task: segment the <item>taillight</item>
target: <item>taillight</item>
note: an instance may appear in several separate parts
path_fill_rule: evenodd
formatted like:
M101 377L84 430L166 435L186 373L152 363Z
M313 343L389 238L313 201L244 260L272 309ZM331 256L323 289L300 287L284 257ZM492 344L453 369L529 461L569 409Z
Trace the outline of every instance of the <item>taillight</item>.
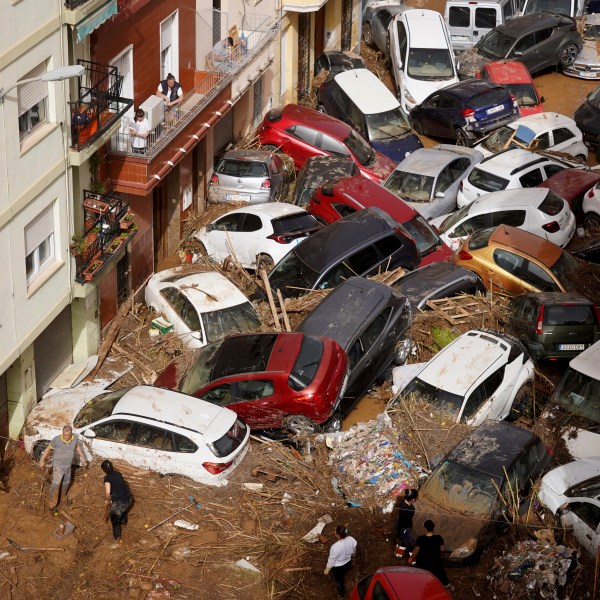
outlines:
M518 108L518 103L516 97L512 94L510 94L510 97L514 107Z
M536 327L536 334L539 334L538 335L543 333L543 325L544 309L544 305L542 305L539 310L538 313Z
M600 323L600 310L597 306L593 306L594 313L596 317L597 323Z
M213 184L219 184L219 179L217 175L215 174L214 173L211 177L210 183Z
M550 233L554 233L560 230L560 227L558 223L559 222L553 221L552 222L544 224L542 227L544 230Z
M589 198L593 198L594 196L594 189L596 188L592 188L588 191L587 196Z
M460 260L469 260L473 259L473 256L465 250L463 249L461 249L458 254Z
M269 236L266 237L269 239L276 241L277 243L286 244L290 242L292 238L292 237L284 235L277 234L273 234Z
M460 115L467 119L475 116L475 111L471 108L465 108L460 111Z
M233 461L225 463L218 463L206 462L202 463L202 467L211 474L216 475L221 473L225 471L230 468L233 463Z
M262 188L267 188L267 189L271 187L271 183L270 179L266 179L262 182L261 187Z

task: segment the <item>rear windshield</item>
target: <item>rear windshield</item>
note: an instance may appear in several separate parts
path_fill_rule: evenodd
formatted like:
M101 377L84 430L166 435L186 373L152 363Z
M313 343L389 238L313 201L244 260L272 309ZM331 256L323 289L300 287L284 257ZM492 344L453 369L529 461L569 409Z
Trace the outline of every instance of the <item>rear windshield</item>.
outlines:
M473 109L478 109L490 106L500 102L507 101L507 92L501 88L497 88L486 92L475 95L469 99L468 103Z
M315 217L307 213L299 213L271 220L273 228L275 234L280 235L292 233L314 228L318 226L319 224Z
M269 276L270 285L273 290L290 288L303 288L303 290L311 290L316 284L320 274L301 261L294 251L291 251L279 262L271 272Z
M368 139L372 141L389 141L406 137L411 131L407 123L405 118L399 108L393 110L380 113L365 115Z
M433 177L406 172L400 170L396 170L390 174L383 186L402 198L409 199L416 202L428 202L431 198L434 181Z
M474 186L486 192L492 192L505 190L510 181L477 168L474 168L468 176L468 181Z
M220 174L243 178L246 177L268 177L268 171L265 163L257 161L222 159L217 166L216 172Z
M458 414L465 397L454 394L433 386L417 377L415 378L402 390L401 397L406 398L410 395L415 395L418 400L423 400L433 405L439 409L453 413Z
M546 214L550 216L554 216L560 213L564 209L565 201L559 196L553 192L549 191L546 197L538 207L539 210Z
M507 35L497 30L493 30L480 40L476 46L477 50L488 57L498 59L506 57L507 54L517 39Z
M538 98L534 86L531 84L504 84L508 89L516 98L519 107L532 107L538 105Z
M480 249L488 245L489 239L495 228L487 228L474 232L470 237L468 245L469 249L474 250Z
M556 388L554 400L563 406L569 411L573 413L590 419L597 423L600 423L600 380L585 375L569 367L567 371Z
M448 49L411 48L409 52L407 66L408 75L412 78L418 80L432 81L449 79L454 76L453 64L453 60Z
M516 148L517 146L512 141L510 146L506 146L510 138L515 132L514 128L507 126L503 126L492 133L482 142L482 146L486 149L492 152L496 152L507 147L512 147Z
M549 325L580 325L595 324L594 314L590 306L574 305L562 305L560 306L546 306L544 312L544 324Z
M547 11L561 14L569 16L571 15L571 0L531 0L527 4L524 14L530 14L543 11Z
M441 241L439 237L428 223L419 214L409 221L402 224L402 226L415 241L417 247L422 257L426 256L441 244Z
M370 166L375 160L376 156L375 152L360 135L353 131L352 131L348 137L344 141L344 143L357 160L362 166Z
M323 343L320 339L310 336L305 336L301 345L299 354L293 367L288 379L288 384L293 390L298 391L306 388L313 380L320 365L323 352Z
M216 311L209 312L203 314L207 338L209 342L215 342L231 334L257 331L260 327L260 321L254 308L250 301L245 303Z
M233 453L240 445L244 440L246 436L247 427L245 423L239 419L237 419L231 429L221 438L207 445L216 457L222 458L226 457Z

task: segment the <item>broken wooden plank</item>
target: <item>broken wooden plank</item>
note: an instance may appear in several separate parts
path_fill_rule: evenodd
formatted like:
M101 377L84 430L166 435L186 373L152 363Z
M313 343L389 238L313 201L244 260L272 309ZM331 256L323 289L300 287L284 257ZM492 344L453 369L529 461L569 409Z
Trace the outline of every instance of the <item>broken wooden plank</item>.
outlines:
M266 271L264 269L260 269L259 273L263 282L267 296L274 320L274 326L276 331L281 331L281 326L275 305L270 284L267 275Z
M287 332L291 332L291 327L287 313L284 300L282 295L280 289L277 289L277 295L282 314L283 321Z

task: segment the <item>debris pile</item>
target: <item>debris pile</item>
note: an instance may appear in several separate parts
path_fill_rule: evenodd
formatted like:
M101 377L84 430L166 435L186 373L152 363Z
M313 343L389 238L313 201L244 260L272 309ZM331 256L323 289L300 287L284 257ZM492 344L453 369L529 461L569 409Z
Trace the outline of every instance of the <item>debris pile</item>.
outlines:
M565 591L568 576L577 566L577 550L560 545L556 545L548 541L547 536L540 536L541 539L520 541L512 549L503 552L502 556L495 559L493 568L489 576L490 586L494 591L512 598L517 598L562 600L566 598Z

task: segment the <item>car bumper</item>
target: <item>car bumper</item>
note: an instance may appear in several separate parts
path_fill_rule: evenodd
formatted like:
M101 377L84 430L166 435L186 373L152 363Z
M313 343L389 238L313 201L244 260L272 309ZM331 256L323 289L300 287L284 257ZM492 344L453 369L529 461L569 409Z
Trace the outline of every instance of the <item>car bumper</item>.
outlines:
M568 67L563 69L563 74L571 77L592 80L600 79L600 67L596 66L592 67L579 65L581 66L572 65L574 66Z
M209 188L208 193L208 201L212 203L221 203L230 204L240 202L246 202L250 204L256 204L270 202L271 200L271 189L264 192L257 192L237 191L233 190L225 191Z
M519 117L518 112L514 112L509 115L503 116L497 119L469 124L465 128L466 131L475 134L483 134L513 122Z
M591 343L586 343L582 344L585 348L577 350L557 350L557 344L550 343L528 342L527 345L529 351L533 359L537 361L546 360L569 360L577 356L592 345Z

